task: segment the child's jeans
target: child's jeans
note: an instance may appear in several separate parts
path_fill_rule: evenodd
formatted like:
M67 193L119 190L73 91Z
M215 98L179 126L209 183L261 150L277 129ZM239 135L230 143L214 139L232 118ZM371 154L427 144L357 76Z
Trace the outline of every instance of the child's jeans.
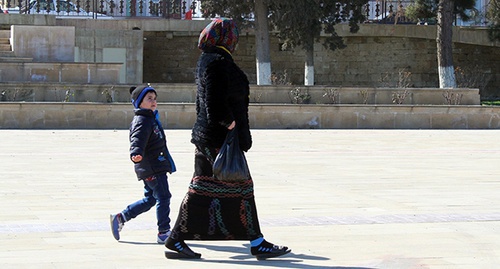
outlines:
M171 194L170 192L166 173L156 175L144 181L144 198L136 202L129 205L122 213L127 221L134 218L143 213L151 209L156 203L156 211L158 230L160 232L165 232L170 230L170 220L169 216L170 212L170 204Z

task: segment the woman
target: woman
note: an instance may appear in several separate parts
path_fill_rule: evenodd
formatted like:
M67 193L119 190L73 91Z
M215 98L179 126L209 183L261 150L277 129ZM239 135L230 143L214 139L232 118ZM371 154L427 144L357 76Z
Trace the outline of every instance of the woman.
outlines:
M253 190L253 182L251 178L235 182L225 182L213 177L212 167L218 151L222 145L229 130L236 128L241 150L248 151L252 145L248 116L249 94L249 82L245 74L233 61L232 54L238 41L238 30L233 20L223 18L214 20L200 33L198 48L202 50L197 66L196 77L197 89L196 106L197 118L193 128L191 142L196 146L195 155L195 170L187 193L180 207L179 215L171 234L166 243L166 247L174 252L165 251L166 258L200 258L201 254L193 252L183 240L250 240L251 254L260 260L280 256L290 252L287 247L275 245L263 239L258 220Z

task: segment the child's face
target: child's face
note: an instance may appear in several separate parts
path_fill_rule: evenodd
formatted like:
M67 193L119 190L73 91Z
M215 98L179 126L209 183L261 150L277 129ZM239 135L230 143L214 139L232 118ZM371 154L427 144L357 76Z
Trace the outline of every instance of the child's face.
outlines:
M155 111L157 107L157 100L156 102L157 97L155 93L153 92L148 92L145 96L140 105L140 108L145 109L149 109Z

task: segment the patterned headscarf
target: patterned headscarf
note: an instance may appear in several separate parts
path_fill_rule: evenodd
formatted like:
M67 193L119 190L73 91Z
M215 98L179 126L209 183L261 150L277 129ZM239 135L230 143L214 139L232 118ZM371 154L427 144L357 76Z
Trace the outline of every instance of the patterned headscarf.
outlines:
M209 47L222 46L232 53L234 50L238 41L239 33L236 25L234 21L230 19L224 18L216 18L209 24L205 28L201 33L199 37L198 48L203 50Z

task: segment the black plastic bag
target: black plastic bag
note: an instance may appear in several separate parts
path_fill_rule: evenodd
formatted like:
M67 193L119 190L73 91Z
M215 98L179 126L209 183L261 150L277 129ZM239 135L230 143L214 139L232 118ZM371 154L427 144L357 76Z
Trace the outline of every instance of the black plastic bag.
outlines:
M245 157L244 152L240 149L239 144L238 134L236 128L229 131L223 144L215 160L213 165L213 169L214 177L222 181L230 182L247 180L250 178L250 174L246 158Z

